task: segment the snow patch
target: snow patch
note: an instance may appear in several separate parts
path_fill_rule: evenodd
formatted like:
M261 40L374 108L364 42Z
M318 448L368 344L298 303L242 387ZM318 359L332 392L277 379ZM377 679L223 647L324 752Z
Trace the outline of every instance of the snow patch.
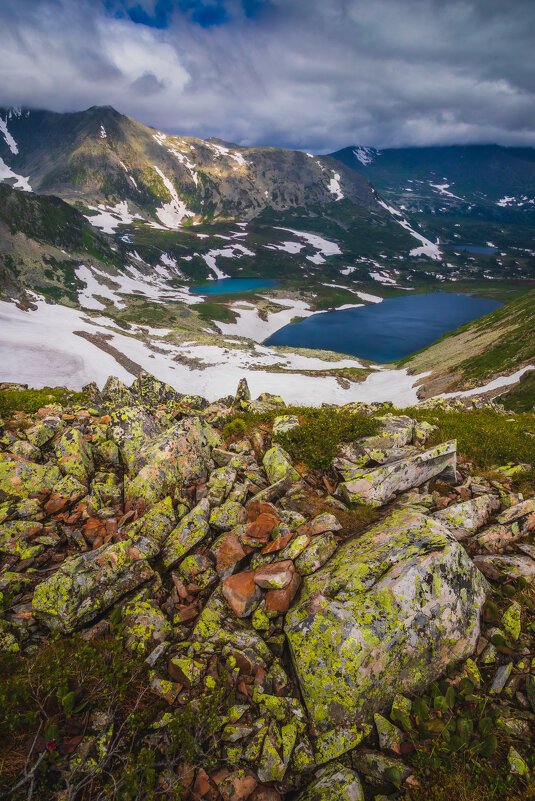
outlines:
M13 305L0 300L0 352L4 380L25 382L36 388L53 385L65 385L76 391L93 379L101 388L109 375L114 375L129 385L134 378L113 357L73 332L106 333L110 345L164 382L183 392L198 393L212 401L222 395L234 393L239 379L243 376L247 378L253 397L264 391L282 395L287 403L299 405L320 405L325 402L342 404L357 400L364 402L390 400L401 408L417 403L416 383L423 376L409 376L406 370L376 369L362 383L353 383L345 390L333 376L303 375L297 371L318 371L347 367L361 367L357 360L346 358L331 362L256 345L248 348L233 348L182 343L177 345L157 339L159 351L157 360L148 343L119 332L113 321L103 318L89 320L83 312L59 305L52 305L39 300L35 311L25 312ZM203 369L195 369L174 360L179 355L201 362ZM261 368L276 365L283 366L283 373L274 373ZM166 329L147 329L149 336L154 331L159 338L167 333ZM288 301L292 305L288 313L304 315L295 306L295 301Z
M429 182L430 186L438 191L441 195L453 198L455 199L464 200L464 199L448 191L450 184L446 183L440 184L436 184Z
M156 213L161 223L168 228L173 229L177 229L181 226L182 220L186 217L193 217L194 213L188 210L186 206L179 197L173 184L156 165L152 165L162 180L172 199L169 203L163 204L160 208L156 209Z
M11 179L15 179L14 188L29 192L33 191L29 183L29 176L25 177L16 173L0 158L0 183Z
M502 376L495 379L483 386L477 387L468 391L443 394L439 396L443 398L464 397L468 397L508 386L515 383L528 371L535 369L534 365L529 365L508 376Z
M208 266L214 273L217 279L229 278L230 276L226 274L217 266L216 257L233 258L240 258L244 255L248 255L255 256L254 252L249 250L242 245L236 244L225 248L211 250L204 254L202 256Z
M344 196L341 190L340 179L340 174L333 171L333 176L330 180L328 189L330 193L336 195L335 201L343 200Z
M305 243L310 245L318 251L312 256L305 257L313 263L320 264L325 262L325 257L333 255L341 255L342 252L338 244L325 239L317 235L288 228L278 227L278 230L286 231L305 241Z
M7 126L7 122L11 115L10 111L5 120L0 116L0 131L2 134L4 139L12 154L17 155L19 152L18 146L15 140L9 131Z
M372 148L360 146L353 149L353 153L357 159L363 166L367 166L375 161L377 156L381 155L379 151L376 151Z
M442 254L438 246L438 239L437 243L433 243L427 238L413 230L409 222L403 218L400 212L380 199L378 199L378 203L396 218L402 218L396 220L401 226L407 230L410 234L421 242L421 246L410 250L410 256L416 256L424 255L435 260L442 260Z
M89 208L97 213L93 215L84 215L93 226L100 229L105 233L114 234L117 228L120 224L131 224L136 219L144 219L139 215L130 213L128 209L128 205L127 201L122 201L113 206L107 206L100 204L96 207L89 206Z

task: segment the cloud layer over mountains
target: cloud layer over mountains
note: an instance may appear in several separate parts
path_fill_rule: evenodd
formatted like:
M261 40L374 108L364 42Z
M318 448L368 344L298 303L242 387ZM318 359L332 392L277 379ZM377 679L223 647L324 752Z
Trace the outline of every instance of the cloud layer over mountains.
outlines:
M21 105L64 111L108 104L146 123L167 131L204 137L216 136L244 144L269 144L327 152L352 143L384 146L496 142L500 144L535 145L535 62L533 55L535 4L528 0L308 0L27 0L1 0L0 22L3 32L0 59L0 105Z

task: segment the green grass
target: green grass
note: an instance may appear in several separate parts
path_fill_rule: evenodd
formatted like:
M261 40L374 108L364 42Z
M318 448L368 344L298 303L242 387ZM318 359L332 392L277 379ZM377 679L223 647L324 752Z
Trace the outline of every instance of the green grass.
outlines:
M535 410L535 370L525 373L520 379L519 384L510 391L504 395L500 396L500 401L506 408L516 412L529 412Z
M210 302L203 302L205 303L196 304L192 307L199 315L204 320L217 321L227 323L232 323L236 321L236 315L226 306L218 303Z
M347 412L339 412L334 410L297 407L291 407L283 410L275 410L261 414L240 414L238 419L243 420L245 427L240 426L240 432L250 431L257 426L271 426L273 419L281 414L290 414L298 416L302 425L289 432L277 436L277 440L288 452L294 462L303 463L310 469L329 470L340 442L353 440L374 434L378 431L379 423L371 417Z
M460 460L473 462L478 469L487 469L511 462L526 462L535 465L535 438L528 435L535 432L535 415L525 413L509 417L490 410L473 410L468 413L418 409L413 407L401 411L418 420L425 420L438 426L437 432L432 436L431 444L457 438Z
M19 411L27 413L33 413L42 407L51 404L59 404L64 407L82 403L87 400L85 393L74 393L62 388L52 388L46 387L42 389L14 390L4 390L0 391L0 416L7 417L15 411Z

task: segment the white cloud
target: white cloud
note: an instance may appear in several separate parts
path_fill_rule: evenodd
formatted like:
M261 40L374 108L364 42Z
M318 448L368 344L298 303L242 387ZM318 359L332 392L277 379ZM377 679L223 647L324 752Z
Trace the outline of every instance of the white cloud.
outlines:
M102 6L85 0L1 0L0 17L3 33L0 61L0 104L23 104L63 111L108 104L162 130L206 137L212 135L246 144L267 143L327 151L355 143L379 146L465 142L497 142L503 144L535 144L535 62L532 57L535 4L525 0L415 0L273 0L258 19L245 19L237 0L227 0L229 23L204 29L176 11L165 31L106 15ZM149 14L154 11L154 3L148 0L142 4Z

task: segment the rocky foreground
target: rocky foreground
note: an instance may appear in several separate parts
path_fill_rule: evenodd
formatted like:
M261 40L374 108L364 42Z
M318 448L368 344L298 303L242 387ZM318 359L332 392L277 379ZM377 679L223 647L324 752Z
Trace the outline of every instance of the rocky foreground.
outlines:
M468 753L485 761L507 742L504 792L530 787L535 706L534 629L511 589L528 589L535 579L535 499L526 500L512 489L511 475L525 467L502 468L493 480L471 474L469 464L458 464L456 441L428 445L434 426L392 413L388 404L351 404L342 410L371 419L376 433L340 444L330 472L323 474L296 465L279 442L302 422L285 411L282 398L266 395L253 402L243 381L236 395L211 404L199 397L183 395L144 373L128 388L111 377L102 392L88 386L86 407L49 406L4 420L0 457L1 650L20 660L32 657L51 637L80 637L86 643L116 643L147 671L132 713L149 710L134 738L107 707L84 709L81 689L68 686L56 691L60 704L31 732L20 773L7 785L16 798L138 798L124 783L125 752L164 755L154 770L155 797L241 801L320 801L421 797L414 755L428 754L432 768L437 754ZM212 697L216 706L209 733L199 734L189 751L177 746L177 712L187 709L200 719ZM272 424L232 424L237 412L268 412L279 411ZM498 587L506 603L494 603Z

